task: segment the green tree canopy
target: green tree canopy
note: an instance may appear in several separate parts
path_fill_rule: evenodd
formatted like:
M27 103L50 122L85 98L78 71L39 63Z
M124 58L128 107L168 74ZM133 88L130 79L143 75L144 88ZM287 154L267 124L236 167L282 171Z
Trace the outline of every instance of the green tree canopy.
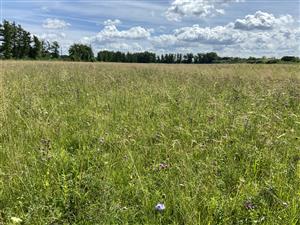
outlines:
M93 61L94 59L94 55L91 47L87 45L81 44L73 44L69 49L69 55L71 60L76 61Z
M1 25L0 23L0 58L9 59L13 58L16 59L20 59L31 58L35 59L46 58L59 58L59 45L55 40L52 44L47 41L41 41L37 36L31 35L31 33L25 30L19 25L14 22L10 22L5 19Z

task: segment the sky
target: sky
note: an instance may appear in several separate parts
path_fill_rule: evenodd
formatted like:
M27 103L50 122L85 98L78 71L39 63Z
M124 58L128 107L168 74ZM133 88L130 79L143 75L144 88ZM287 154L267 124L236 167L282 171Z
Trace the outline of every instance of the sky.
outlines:
M18 23L25 29L45 40L60 42L63 53L67 53L68 48L74 43L81 43L91 45L94 51L107 50L130 52L150 51L158 54L167 53L190 53L217 52L220 56L259 57L263 56L270 57L281 57L285 55L291 55L300 56L300 0L294 0L166 0L63 0L59 1L51 0L1 0L1 18Z

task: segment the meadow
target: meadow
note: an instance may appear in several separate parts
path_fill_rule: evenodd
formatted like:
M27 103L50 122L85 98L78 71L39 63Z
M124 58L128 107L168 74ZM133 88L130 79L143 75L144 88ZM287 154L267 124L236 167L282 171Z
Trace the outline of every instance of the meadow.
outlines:
M300 224L300 65L159 65L94 63L1 61L0 93L0 224L179 224L273 224ZM154 207L159 203L165 204L165 210L159 213Z

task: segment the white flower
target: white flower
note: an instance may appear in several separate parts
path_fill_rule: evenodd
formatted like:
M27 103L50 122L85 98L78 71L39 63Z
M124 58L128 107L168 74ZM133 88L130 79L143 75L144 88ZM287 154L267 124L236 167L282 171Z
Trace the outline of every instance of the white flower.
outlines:
M14 224L21 223L22 221L23 220L17 217L11 217L11 219Z
M165 210L165 205L161 203L159 203L155 206L155 210L161 212Z

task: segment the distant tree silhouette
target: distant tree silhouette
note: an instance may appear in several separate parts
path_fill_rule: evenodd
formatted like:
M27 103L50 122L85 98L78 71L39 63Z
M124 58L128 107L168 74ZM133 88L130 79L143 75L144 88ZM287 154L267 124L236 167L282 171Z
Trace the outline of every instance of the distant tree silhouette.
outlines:
M73 44L69 49L69 56L71 60L76 61L93 61L94 59L94 55L91 47L87 45L81 44Z
M31 50L31 58L37 59L41 58L42 54L42 47L43 49L42 42L35 36L33 36L33 46Z
M57 58L55 59L59 58L60 54L59 56L59 49L60 47L58 42L56 41L54 41L50 46L50 53L52 58Z
M13 40L14 32L13 27L8 21L4 20L3 24L0 25L0 33L1 39L0 39L2 43L1 48L1 53L5 59L9 59L12 58L13 54L12 55L13 45Z
M10 22L5 19L1 25L0 23L0 43L1 41L0 49L0 58L9 59L13 58L16 59L20 59L31 58L35 59L46 58L58 58L59 54L58 50L59 46L57 42L53 42L52 44L47 41L40 41L37 36L31 35L31 33L23 29L20 25L16 25L15 22Z
M291 56L285 56L281 58L282 61L287 62L300 62L300 61L299 57Z

